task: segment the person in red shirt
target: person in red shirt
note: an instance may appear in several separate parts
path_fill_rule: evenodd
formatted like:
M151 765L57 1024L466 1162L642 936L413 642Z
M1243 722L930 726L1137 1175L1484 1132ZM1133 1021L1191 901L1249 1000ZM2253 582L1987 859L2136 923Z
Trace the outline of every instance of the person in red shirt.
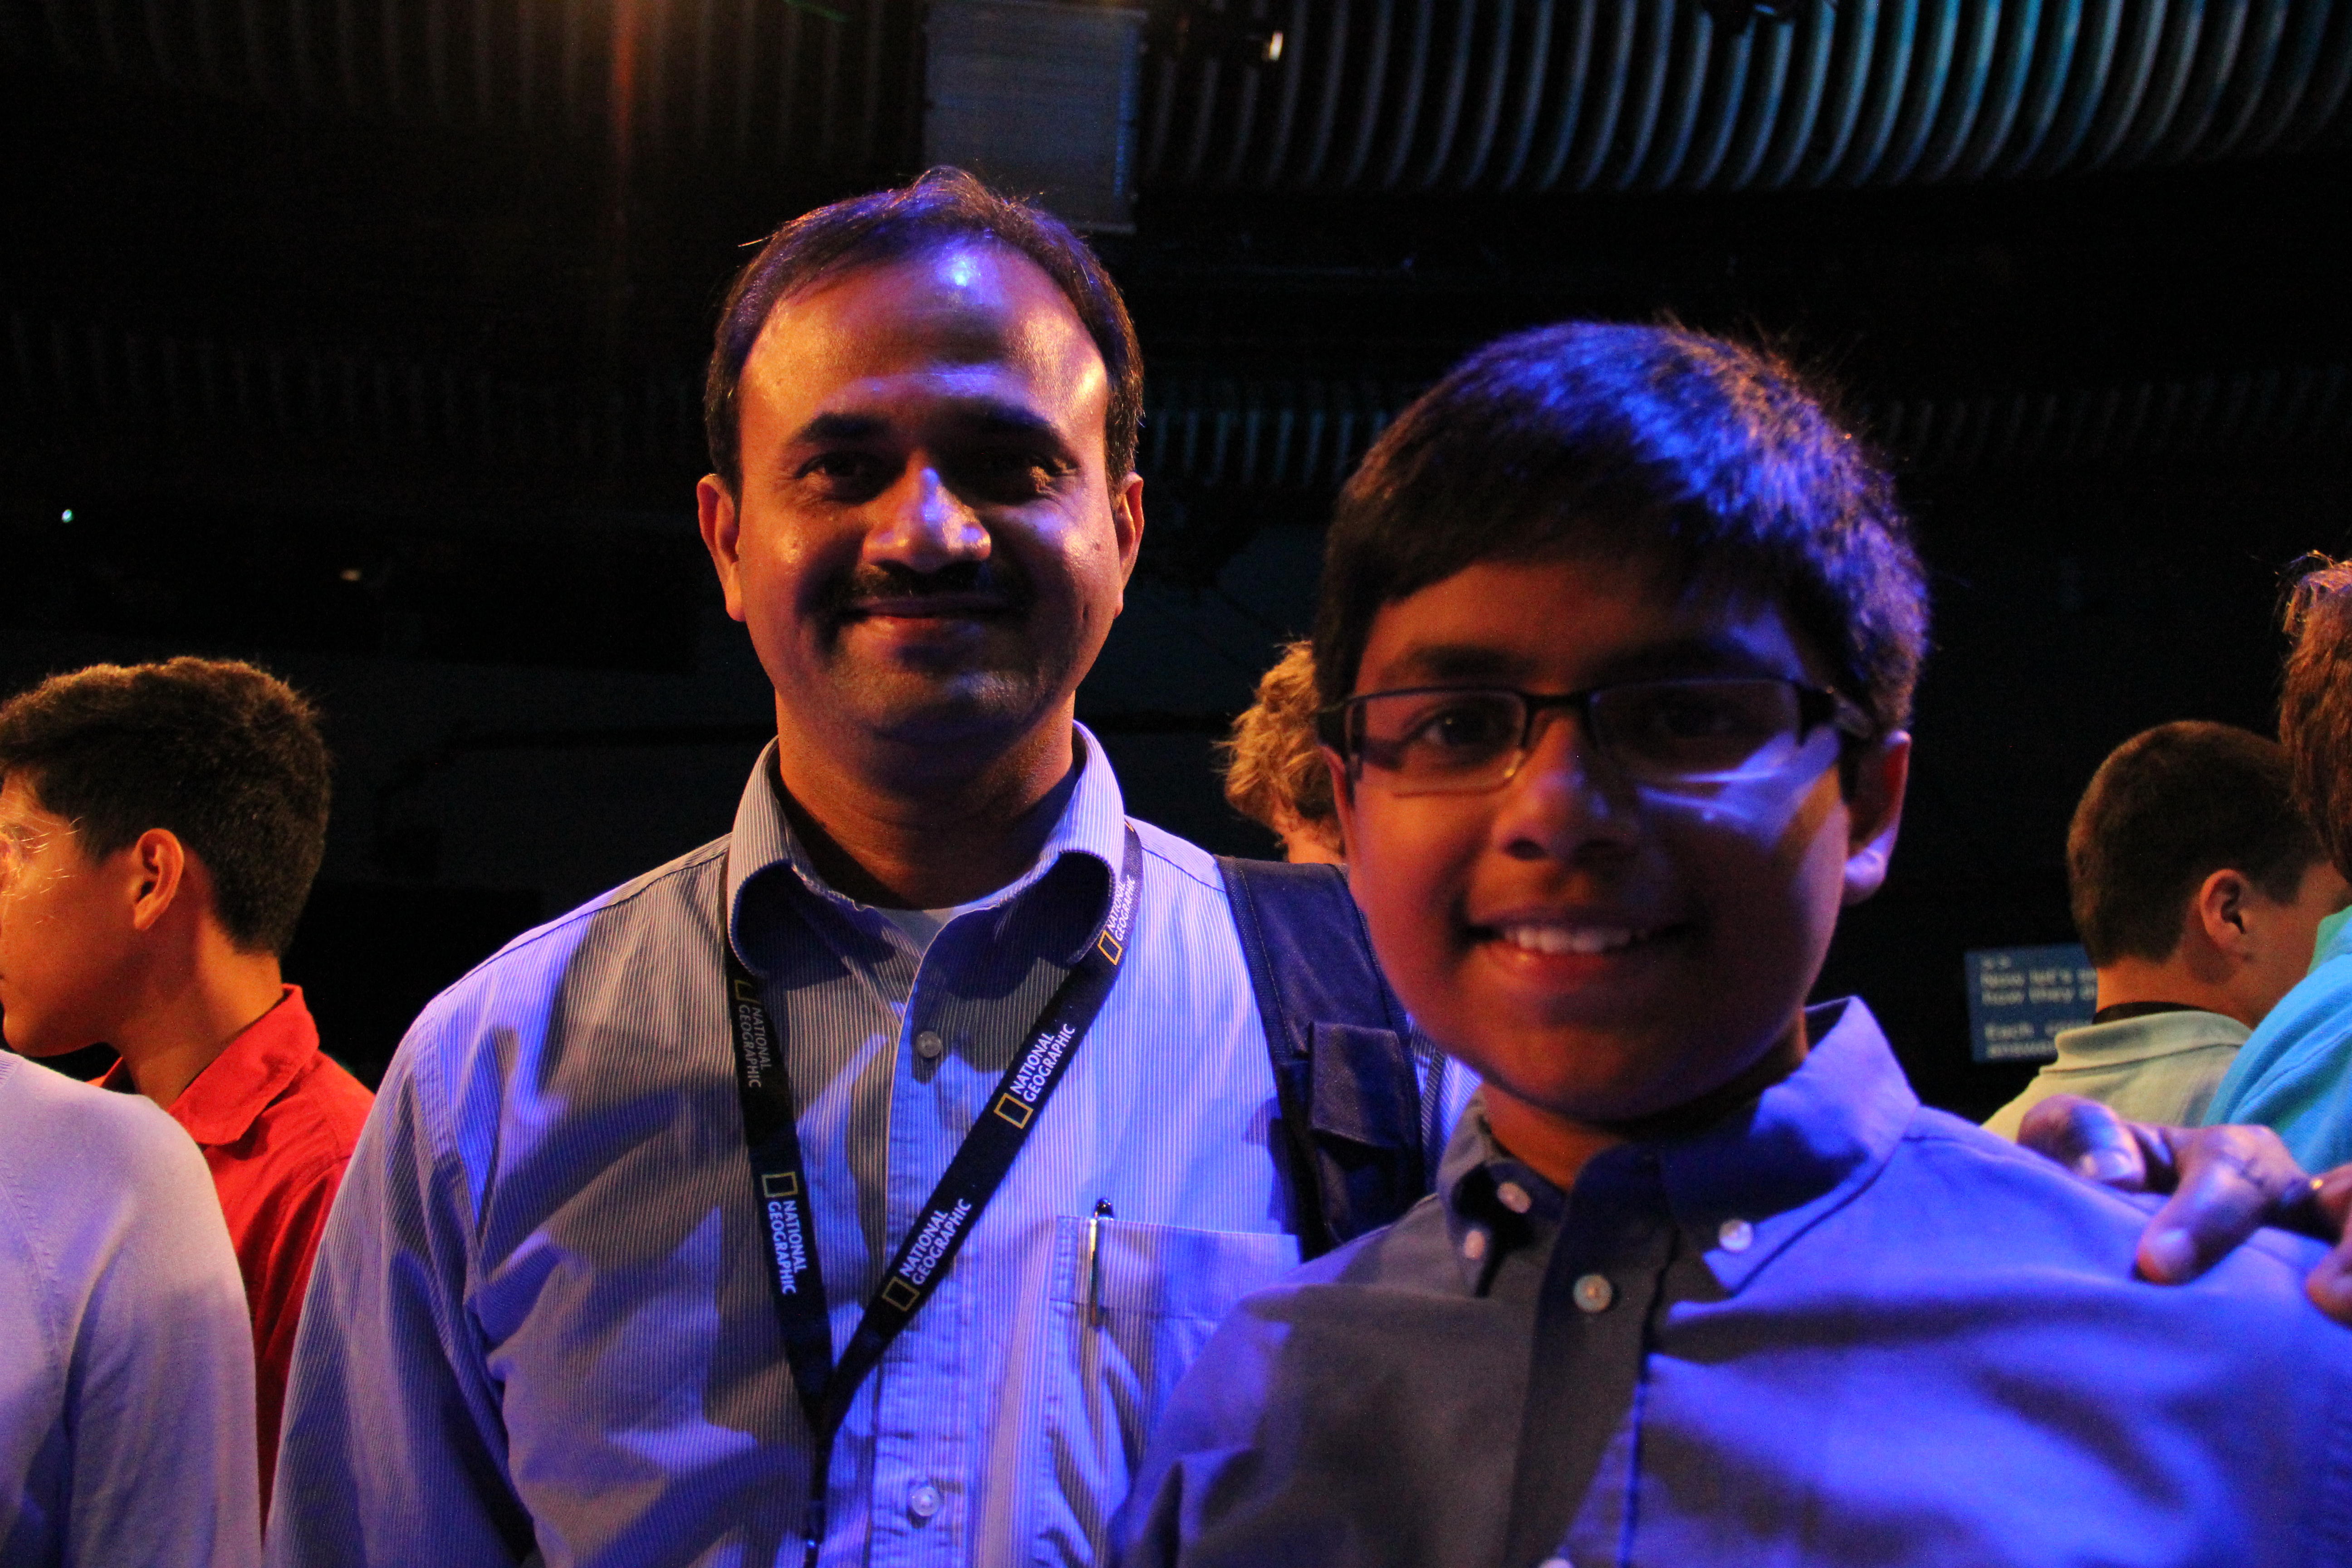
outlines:
M149 1097L185 1128L207 1160L243 1277L254 1326L260 1499L266 1511L290 1353L313 1257L337 1187L371 1103L371 1092L323 1053L299 988L283 984L279 967L323 852L330 794L328 756L310 706L283 682L247 664L183 658L151 666L99 666L53 678L0 707L0 818L18 853L7 908L0 913L0 1033L22 1055L49 1058L105 1042L121 1056L103 1086Z

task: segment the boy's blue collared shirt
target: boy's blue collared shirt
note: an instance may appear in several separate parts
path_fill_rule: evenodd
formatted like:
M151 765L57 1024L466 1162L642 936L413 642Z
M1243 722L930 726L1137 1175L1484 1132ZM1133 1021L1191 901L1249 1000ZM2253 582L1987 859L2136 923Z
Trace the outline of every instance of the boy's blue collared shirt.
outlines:
M1815 1046L1802 1068L1743 1110L1692 1137L1622 1145L1595 1158L1566 1195L1507 1156L1475 1113L1456 1131L1433 1197L1396 1225L1248 1299L1213 1340L1163 1417L1118 1531L1125 1564L1533 1564L1555 1553L1571 1564L2309 1564L2352 1562L2352 1340L2302 1295L2318 1245L2267 1232L2192 1286L2163 1289L2132 1279L2133 1251L2150 1205L2079 1183L2052 1163L1916 1102L1867 1009L1853 1002L1814 1011Z

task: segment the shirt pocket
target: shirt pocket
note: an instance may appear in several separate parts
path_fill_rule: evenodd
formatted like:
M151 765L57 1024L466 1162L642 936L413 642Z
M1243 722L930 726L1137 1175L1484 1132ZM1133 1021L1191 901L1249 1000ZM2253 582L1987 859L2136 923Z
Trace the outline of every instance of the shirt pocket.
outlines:
M1297 1237L1284 1234L1211 1231L1109 1219L1100 1222L1090 1268L1087 1218L1058 1216L1050 1280L1045 1353L1055 1368L1044 1413L1042 1471L1055 1480L1039 1522L1034 1561L1050 1563L1098 1562L1112 1513L1123 1499L1152 1423L1216 1326L1243 1297L1275 1281L1299 1263Z

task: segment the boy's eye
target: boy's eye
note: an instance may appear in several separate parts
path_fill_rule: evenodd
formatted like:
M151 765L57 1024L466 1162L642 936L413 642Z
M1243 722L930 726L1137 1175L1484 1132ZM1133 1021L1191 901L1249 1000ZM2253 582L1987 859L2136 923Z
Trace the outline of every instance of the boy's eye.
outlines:
M1631 715L1635 731L1664 740L1705 741L1753 732L1756 723L1751 706L1704 689L1650 691Z
M1517 742L1517 729L1510 705L1488 700L1472 700L1449 703L1433 710L1417 725L1410 742L1446 751L1486 751Z
M1637 685L1605 691L1597 704L1595 717L1609 747L1628 763L1671 776L1696 776L1744 767L1779 741L1793 737L1800 721L1793 687L1785 682L1768 680L1702 680Z
M1506 693L1433 694L1408 693L1373 699L1365 705L1362 742L1368 759L1382 768L1412 775L1426 775L1486 764L1517 748L1523 725L1517 702Z

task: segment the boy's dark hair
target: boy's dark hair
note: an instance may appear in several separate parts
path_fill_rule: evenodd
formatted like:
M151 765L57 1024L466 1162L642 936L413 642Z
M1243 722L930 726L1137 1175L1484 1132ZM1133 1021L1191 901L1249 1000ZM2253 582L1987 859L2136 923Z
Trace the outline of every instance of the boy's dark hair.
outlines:
M2094 964L2103 968L2128 956L2161 963L2179 946L2189 901L2208 877L2222 868L2240 871L2273 901L2291 901L2323 850L2294 804L2287 754L2278 743L2233 725L2179 721L2152 728L2123 742L2100 765L2074 813L2067 839L2067 863L2074 921Z
M1508 337L1477 351L1408 408L1374 445L1340 495L1328 544L1314 646L1319 697L1328 705L1351 693L1372 622L1382 607L1480 563L1589 555L1654 560L1686 586L1771 594L1831 665L1836 685L1885 731L1906 723L1927 627L1925 578L1885 470L1780 356L1677 327L1568 322Z
M330 763L311 706L285 683L249 664L182 657L150 666L100 665L52 678L0 706L0 776L24 774L44 809L75 822L83 853L94 859L115 854L154 827L173 833L212 876L215 914L233 943L246 952L285 952L323 854L330 798Z
M2280 739L2290 761L2295 798L2331 863L2351 879L2352 868L2352 563L2321 559L2290 591L2284 621L2293 644L2284 665L2280 713Z
M1108 479L1115 488L1134 467L1142 404L1142 358L1130 319L1116 286L1087 244L1058 219L1039 208L997 195L963 170L944 166L930 170L910 184L845 200L803 215L781 226L734 279L722 308L706 379L704 404L707 437L713 467L730 492L740 492L741 478L738 396L740 374L772 310L783 297L828 278L961 242L986 241L1005 247L1036 264L1059 287L1092 338L1105 363L1110 393L1105 427Z

